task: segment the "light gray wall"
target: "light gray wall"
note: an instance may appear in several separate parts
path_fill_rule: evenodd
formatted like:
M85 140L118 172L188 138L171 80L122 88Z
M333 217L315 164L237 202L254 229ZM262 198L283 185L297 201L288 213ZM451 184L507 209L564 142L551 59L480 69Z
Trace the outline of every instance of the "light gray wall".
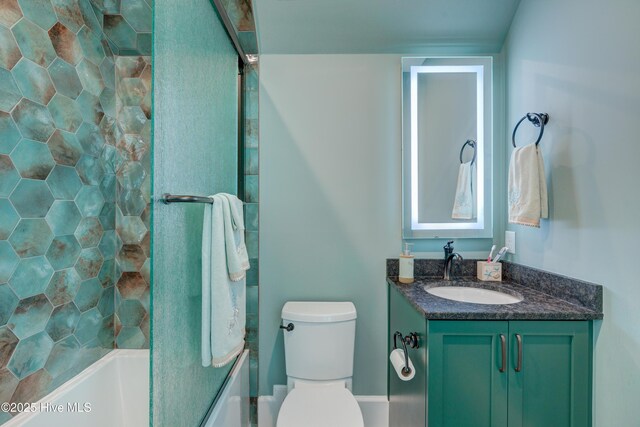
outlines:
M640 144L638 140L640 109L640 3L632 0L618 0L604 3L594 0L539 0L522 2L512 25L506 46L508 62L508 122L512 127L525 112L547 112L551 116L541 144L545 160L550 193L550 219L539 229L516 226L507 227L517 232L517 262L598 283L605 287L604 300L605 320L598 325L595 349L595 426L637 426L640 415L638 400L640 393L640 287L638 283L638 256L640 197Z
M354 393L362 395L386 395L387 291L385 281L385 257L397 257L400 249L401 163L400 57L396 55L263 55L260 60L260 187L261 191L260 258L260 395L270 395L274 384L286 384L282 333L278 328L282 305L289 300L351 300L358 310L354 382Z

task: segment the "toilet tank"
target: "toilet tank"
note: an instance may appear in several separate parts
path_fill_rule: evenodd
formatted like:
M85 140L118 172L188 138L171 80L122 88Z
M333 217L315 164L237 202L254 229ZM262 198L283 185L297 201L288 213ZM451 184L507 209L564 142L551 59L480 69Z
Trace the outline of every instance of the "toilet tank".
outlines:
M290 331L284 330L284 338L286 369L287 376L305 380L333 380L350 378L353 374L353 370L355 335L355 326L357 314L354 304L350 302L287 302L282 309L282 318L284 327L291 322L295 327Z

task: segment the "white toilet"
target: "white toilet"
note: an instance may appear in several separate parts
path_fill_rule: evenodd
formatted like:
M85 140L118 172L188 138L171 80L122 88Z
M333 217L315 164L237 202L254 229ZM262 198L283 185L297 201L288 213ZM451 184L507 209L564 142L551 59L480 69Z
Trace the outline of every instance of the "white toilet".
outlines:
M353 370L355 329L357 313L352 302L287 302L282 309L283 329L291 324L290 330L284 329L284 338L288 392L279 412L276 427L364 427L361 410L351 391Z

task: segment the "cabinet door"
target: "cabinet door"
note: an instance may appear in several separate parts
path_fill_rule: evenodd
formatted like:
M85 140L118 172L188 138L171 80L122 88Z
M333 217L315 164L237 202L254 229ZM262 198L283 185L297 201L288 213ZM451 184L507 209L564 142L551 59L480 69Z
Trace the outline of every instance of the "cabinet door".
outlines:
M502 353L507 353L508 339L508 321L429 321L428 326L429 343L428 354L428 427L505 427L507 423L507 404L508 364L508 353L504 359Z
M394 288L389 286L389 343L388 350L389 354L393 348L393 335L396 330L405 335L411 332L417 332L419 341L419 349L408 349L410 357L415 369L415 377L409 381L401 381L389 361L388 363L389 387L389 417L391 426L412 427L425 427L426 415L426 404L425 400L426 390L426 319Z
M583 427L591 425L591 323L584 321L511 321L510 326L509 413L509 427L538 427L543 426L566 427ZM521 363L518 367L518 355L521 348Z

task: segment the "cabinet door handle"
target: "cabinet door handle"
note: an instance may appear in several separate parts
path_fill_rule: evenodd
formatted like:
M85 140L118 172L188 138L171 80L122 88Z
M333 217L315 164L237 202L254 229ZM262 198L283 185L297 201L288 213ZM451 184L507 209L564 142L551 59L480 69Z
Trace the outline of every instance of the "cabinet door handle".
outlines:
M520 372L522 369L522 361L523 353L522 338L520 334L515 334L515 335L517 342L518 347L517 362L515 369L516 372Z
M500 372L504 373L506 370L506 361L507 357L506 340L505 335L501 334L500 333L501 347L501 366L499 370Z

